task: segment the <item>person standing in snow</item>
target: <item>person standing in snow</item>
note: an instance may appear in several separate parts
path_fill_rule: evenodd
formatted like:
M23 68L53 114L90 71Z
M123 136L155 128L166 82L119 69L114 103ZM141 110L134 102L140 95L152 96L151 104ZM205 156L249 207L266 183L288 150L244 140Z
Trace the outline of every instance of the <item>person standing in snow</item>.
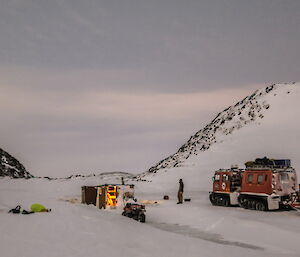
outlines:
M181 178L179 181L178 199L177 205L178 204L182 204L183 202L183 198L184 184Z

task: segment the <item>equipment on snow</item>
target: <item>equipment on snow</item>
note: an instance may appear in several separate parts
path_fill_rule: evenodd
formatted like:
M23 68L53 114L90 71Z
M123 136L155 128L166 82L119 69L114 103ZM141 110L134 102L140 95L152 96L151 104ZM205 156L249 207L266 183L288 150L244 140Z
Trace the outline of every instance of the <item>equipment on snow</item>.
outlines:
M50 212L51 210L52 209L47 209L46 207L41 204L37 203L33 204L32 204L30 208L32 212Z
M35 212L31 211L23 210L22 213L24 215L33 214Z
M124 208L122 214L122 215L127 217L132 218L143 223L145 223L146 220L145 211L146 213L145 206L137 203L127 203Z
M22 206L18 205L16 207L10 210L9 209L9 213L18 214L20 213L21 207Z

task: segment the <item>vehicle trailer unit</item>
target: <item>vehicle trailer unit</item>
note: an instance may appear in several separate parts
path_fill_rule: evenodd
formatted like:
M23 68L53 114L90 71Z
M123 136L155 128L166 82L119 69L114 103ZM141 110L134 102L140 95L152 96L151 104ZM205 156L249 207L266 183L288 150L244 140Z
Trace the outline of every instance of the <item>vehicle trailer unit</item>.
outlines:
M238 199L239 203L243 208L261 210L275 210L284 208L289 206L296 200L297 196L297 186L298 188L297 178L295 170L291 167L275 166L258 166L254 165L250 167L247 167L244 173L242 180L242 184L240 192Z
M297 175L294 169L290 165L290 160L273 160L266 158L257 159L253 162L246 162L246 170L220 170L215 172L213 187L213 192L210 192L210 200L213 205L221 205L225 206L234 205L238 205L246 209L251 209L263 211L289 208L293 202L297 199L298 191Z

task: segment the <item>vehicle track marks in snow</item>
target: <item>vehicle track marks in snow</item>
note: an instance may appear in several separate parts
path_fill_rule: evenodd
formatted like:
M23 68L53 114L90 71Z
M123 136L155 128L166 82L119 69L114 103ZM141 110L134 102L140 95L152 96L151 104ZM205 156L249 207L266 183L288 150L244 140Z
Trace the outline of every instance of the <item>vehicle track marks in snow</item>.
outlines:
M148 224L154 227L162 230L179 234L208 241L215 243L224 245L228 245L255 250L264 250L264 248L257 246L241 242L233 241L231 241L223 239L221 235L208 232L199 230L185 225L172 224L162 223L152 223L148 222Z

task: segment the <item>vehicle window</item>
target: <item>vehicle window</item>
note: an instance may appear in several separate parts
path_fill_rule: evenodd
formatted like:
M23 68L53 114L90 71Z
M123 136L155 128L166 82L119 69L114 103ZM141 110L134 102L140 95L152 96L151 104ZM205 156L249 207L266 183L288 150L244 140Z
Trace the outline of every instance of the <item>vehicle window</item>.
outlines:
M263 184L264 183L264 179L265 175L261 174L262 175L258 175L257 179L257 183L259 184Z
M219 181L220 179L220 175L218 174L216 174L214 178L215 181Z
M248 183L253 183L253 174L249 174L247 178Z
M280 179L283 183L284 182L289 180L289 177L287 173L281 173L280 175Z
M224 174L222 177L222 181L228 181L228 176Z

